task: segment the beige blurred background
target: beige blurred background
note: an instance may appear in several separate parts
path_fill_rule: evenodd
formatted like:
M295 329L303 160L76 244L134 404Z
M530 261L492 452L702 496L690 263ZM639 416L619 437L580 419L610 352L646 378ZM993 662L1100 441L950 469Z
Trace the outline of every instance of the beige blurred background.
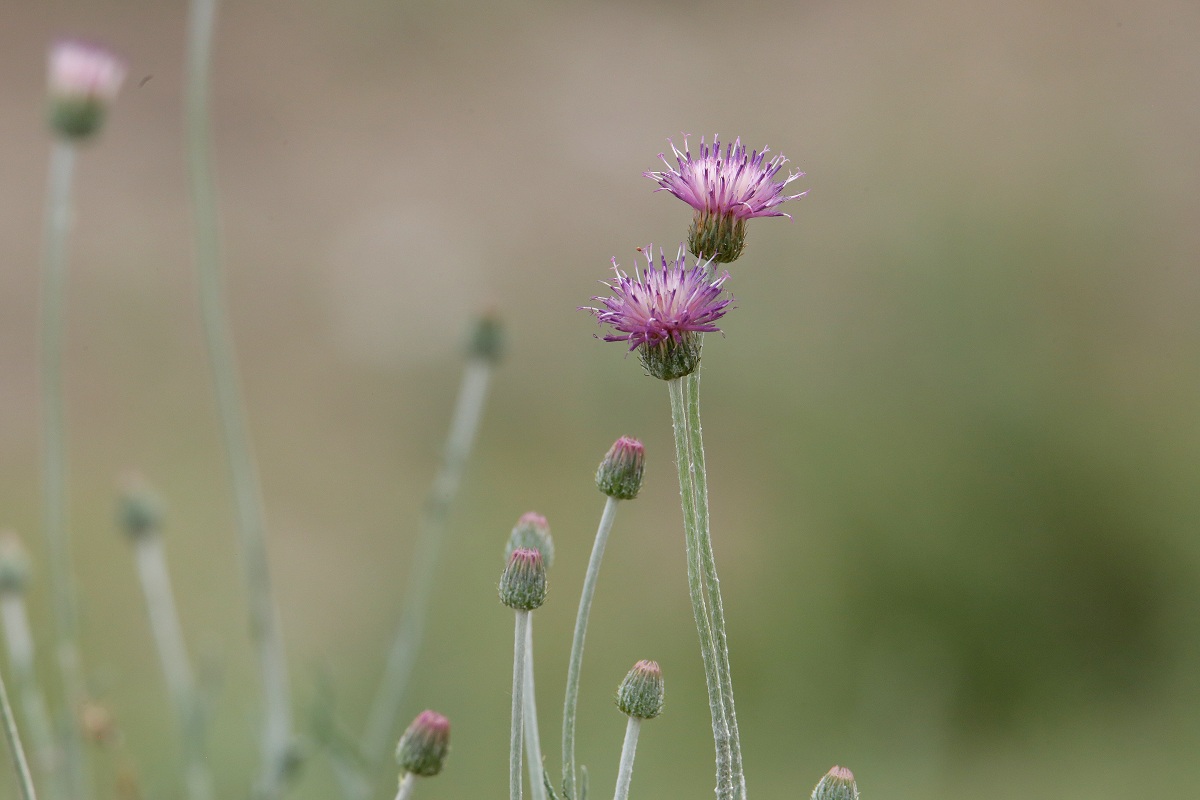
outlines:
M730 284L739 306L705 351L704 407L714 522L751 795L795 799L835 762L853 768L868 799L1193 797L1200 789L1200 313L1200 6L1193 2L825 3L286 2L224 3L216 43L214 122L232 316L269 516L273 576L282 610L302 732L320 680L329 680L346 729L359 731L399 611L417 517L434 471L461 367L463 332L476 309L494 305L508 322L509 346L452 521L427 641L402 721L430 706L453 718L455 747L444 775L418 789L426 797L501 796L505 774L512 615L494 599L507 529L529 508L549 516L559 550L548 603L537 615L538 686L548 770L557 776L559 709L576 600L602 498L590 483L597 460L620 433L646 441L650 472L643 497L622 507L599 586L583 679L580 751L597 797L611 792L624 722L609 697L628 666L644 657L664 664L668 711L644 730L632 790L640 797L706 797L712 788L711 740L686 586L666 392L579 312L615 257L629 265L639 244L678 245L691 211L640 175L680 132L733 137L786 154L805 173L793 220L757 220ZM0 30L0 524L18 529L38 557L37 275L48 141L43 126L44 48L60 33L102 40L128 57L131 77L101 138L80 158L70 267L68 383L71 503L90 687L116 717L121 737L92 755L103 798L130 772L147 798L179 798L177 745L129 553L112 522L117 475L136 466L171 503L168 547L191 648L213 688L212 757L223 797L243 797L256 763L256 688L228 490L195 300L181 126L184 2L5 0ZM314 755L291 796L334 797L329 764ZM51 642L45 579L32 593L42 648ZM394 791L392 768L374 774L379 799ZM10 773L0 771L0 797L16 797Z

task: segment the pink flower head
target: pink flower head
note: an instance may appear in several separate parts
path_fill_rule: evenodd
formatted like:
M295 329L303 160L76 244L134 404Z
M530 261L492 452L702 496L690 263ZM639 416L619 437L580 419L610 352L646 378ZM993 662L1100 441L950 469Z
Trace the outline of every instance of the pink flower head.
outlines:
M96 100L107 102L114 100L126 76L127 71L123 61L103 47L72 39L62 39L55 42L50 49L48 78L50 94L56 98L79 100Z
M93 135L102 125L108 107L115 98L126 75L126 68L123 61L104 48L76 40L64 39L54 43L49 52L48 84L50 103L50 124L55 131L68 139L81 140Z
M612 290L612 296L591 298L603 304L601 308L583 307L596 316L600 323L609 325L617 332L603 336L604 341L629 341L631 351L643 345L652 347L672 342L681 345L688 334L720 331L715 324L725 313L733 298L721 298L724 282L730 277L727 271L712 281L707 263L698 262L688 269L682 249L674 262L668 262L660 248L659 265L655 264L651 247L637 249L646 257L647 265L643 273L631 277L621 270L614 259L612 265L617 278L611 282L601 282Z
M644 175L658 182L659 190L666 190L693 207L697 212L724 217L729 216L740 221L756 217L775 216L791 216L777 209L784 201L801 198L806 192L784 196L784 187L805 174L791 171L783 181L772 180L788 160L780 154L766 162L767 148L749 154L738 138L722 152L719 140L715 135L711 146L707 145L702 137L699 158L693 158L685 135L683 153L670 142L678 167L671 166L663 153L659 155L668 169L662 172L647 171Z

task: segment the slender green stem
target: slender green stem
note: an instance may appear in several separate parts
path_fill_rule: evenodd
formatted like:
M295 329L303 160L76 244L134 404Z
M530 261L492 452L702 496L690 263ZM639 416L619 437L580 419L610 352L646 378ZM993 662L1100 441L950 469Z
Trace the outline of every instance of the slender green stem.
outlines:
M395 800L407 800L411 797L415 783L415 776L411 773L406 772L400 781L398 791Z
M0 593L0 617L3 621L3 629L16 694L21 707L37 770L44 780L43 788L48 789L53 797L66 797L58 769L59 757L44 696L37 683L34 665L34 648L24 596L17 592Z
M22 800L36 800L36 793L31 775L19 735L5 685L2 677L0 677L0 715L3 719L3 724L11 756L17 775Z
M628 800L628 796L641 722L640 718L629 716L620 760L614 800Z
M716 754L717 800L731 800L735 795L732 774L732 753L712 630L705 594L705 582L702 574L700 536L696 503L695 480L696 464L687 430L685 387L682 378L668 381L686 541L689 592L701 645L701 652L705 673Z
M363 740L363 752L369 763L378 763L386 752L421 644L439 556L450 510L462 477L482 415L492 371L491 362L481 358L470 358L465 368L444 451L443 460L424 508L403 605L402 615L371 710Z
M65 294L67 263L67 245L71 224L71 195L76 149L69 141L55 140L50 159L43 268L41 346L43 454L42 520L47 546L51 587L56 621L56 653L66 709L64 716L64 767L67 773L72 796L77 800L85 800L91 795L90 774L76 715L87 697L78 644L78 612L70 549L68 510L63 355L65 335Z
M257 648L263 689L262 760L258 791L267 800L278 796L290 762L291 718L287 665L277 611L272 597L266 545L266 532L258 475L250 444L238 380L235 355L224 298L214 172L212 161L208 110L209 74L217 0L192 0L188 22L187 107L188 170L196 237L196 256L204 330L232 485L250 609L251 634Z
M543 757L541 747L536 705L534 673L532 614L530 614L527 627L524 675L524 721L526 758L533 800L546 800L547 796L545 785Z
M200 701L187 654L170 579L161 534L155 533L136 538L134 549L135 559L164 678L177 715L186 770L185 781L190 800L210 800L213 795L212 780L205 760L204 723Z
M523 735L523 712L524 708L523 693L525 682L525 658L530 612L515 610L514 650L514 664L512 694L512 717L510 735L509 784L510 792L510 800L520 800L522 796L522 778L521 774Z
M607 540L612 527L619 499L608 497L601 516L586 573L577 614L567 676L562 729L563 769L563 788L566 799L573 800L576 796L576 765L575 756L576 716L582 660L590 610Z
M694 486L696 499L698 540L701 563L709 601L715 653L722 692L725 714L729 728L732 759L732 775L738 798L745 798L746 791L739 732L735 709L723 604L711 541L706 468L700 415L699 394L700 370L684 377L689 448L694 460Z

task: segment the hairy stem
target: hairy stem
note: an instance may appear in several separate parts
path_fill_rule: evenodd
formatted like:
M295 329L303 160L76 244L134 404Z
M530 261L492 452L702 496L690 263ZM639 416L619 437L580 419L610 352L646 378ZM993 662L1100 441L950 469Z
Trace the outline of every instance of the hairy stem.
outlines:
M615 498L608 497L601 516L586 573L577 614L567 676L562 730L563 772L563 788L566 799L573 800L576 796L576 763L575 758L576 714L582 661L589 616L604 552L619 501Z
M689 592L701 645L701 652L707 686L716 755L717 800L731 800L735 797L732 770L733 757L711 623L707 603L704 577L702 573L700 535L696 498L696 463L688 434L684 378L667 381L670 396L687 554Z
M402 615L371 710L363 740L363 754L371 764L379 762L387 751L401 704L421 645L440 552L450 510L467 463L483 412L492 370L491 362L481 358L471 358L465 368L444 451L443 460L424 508L402 609Z
M620 759L614 800L628 800L628 796L641 722L640 718L629 716Z
M514 663L512 693L512 717L510 733L509 784L510 792L510 800L519 800L522 796L522 778L521 774L523 735L523 712L524 708L523 693L525 682L525 658L530 612L515 610L514 650Z
M161 534L139 536L134 544L135 559L150 622L167 688L177 715L185 764L185 782L190 800L210 800L213 795L212 781L205 758L204 725L200 700L187 654L170 579Z
M22 800L36 800L36 794L32 778L21 742L3 678L0 676L0 712L11 757L17 776Z
M699 395L700 372L698 370L684 378L687 425L689 448L695 462L694 481L697 515L698 542L702 568L709 602L714 644L714 650L722 692L723 705L729 729L732 777L737 791L736 797L745 798L746 791L739 732L735 709L724 613L710 533L707 481L700 414Z
M536 707L534 672L532 615L530 616L527 627L525 662L524 669L524 722L526 758L533 800L546 800L547 796L544 777L544 769Z
M261 762L258 792L267 800L278 797L290 761L291 715L287 666L277 609L272 598L266 544L266 529L257 469L252 453L238 381L235 355L224 297L214 171L212 161L208 111L209 75L217 0L192 0L189 14L186 100L188 172L196 239L196 257L204 331L233 492L250 610L251 635L257 648L263 695L263 717L261 735Z

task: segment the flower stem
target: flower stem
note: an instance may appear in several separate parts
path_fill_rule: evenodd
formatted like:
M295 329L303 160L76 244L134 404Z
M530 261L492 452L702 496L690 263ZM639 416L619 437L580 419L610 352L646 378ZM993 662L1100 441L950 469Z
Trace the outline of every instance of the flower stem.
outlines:
M185 782L190 800L210 800L213 795L212 781L205 761L204 722L198 694L188 658L172 589L161 534L139 536L135 542L135 560L147 607L151 629L156 644L165 681L177 714L185 763Z
M512 717L510 733L510 751L509 770L510 800L519 800L522 796L522 778L521 774L523 733L523 691L525 683L525 658L530 612L516 609L515 614L514 649L514 664L512 694Z
M525 744L527 751L526 759L531 785L531 797L535 800L547 800L544 775L544 769L537 715L534 678L533 633L532 617L530 616L527 624L526 647L524 671L524 720Z
M263 694L262 759L258 791L267 800L279 796L290 760L291 718L287 665L277 611L271 593L264 517L258 475L251 448L241 398L234 351L223 293L214 171L212 163L208 107L208 83L217 0L191 0L189 17L186 100L188 172L196 236L196 259L205 336L232 485L250 608L251 634L258 651Z
M614 800L627 800L631 781L635 755L641 722L638 717L629 716L620 760Z
M711 542L705 457L703 445L699 400L700 371L698 370L684 378L687 427L690 449L695 464L694 479L701 564L709 600L715 654L722 692L723 703L730 736L732 778L737 791L736 797L745 798L746 791L739 732L735 710L723 605Z
M411 797L415 783L415 777L411 772L406 772L400 781L398 791L395 800L407 800Z
M36 800L36 794L32 778L21 742L3 679L0 676L0 710L11 757L17 774L22 800Z
M717 780L716 792L718 800L730 800L735 797L732 773L733 755L710 617L705 596L706 590L701 561L701 532L699 528L695 483L697 466L688 432L686 395L683 377L668 381L687 550L689 592L701 645L701 652L705 673L714 736Z
M37 770L46 782L42 785L55 797L66 797L61 782L62 777L57 770L59 758L45 699L37 683L34 665L34 646L24 596L16 592L0 593L0 610L15 692L21 706Z
M43 269L41 347L43 458L42 516L57 627L56 652L66 710L65 714L64 767L68 775L71 793L75 800L85 800L92 793L83 742L76 715L86 698L78 641L78 614L70 551L68 513L63 355L65 334L65 293L67 262L67 245L71 224L71 193L76 152L72 143L61 139L55 141L50 158Z
M473 357L467 362L445 446L442 464L425 505L403 605L402 617L372 706L363 740L363 752L369 763L378 763L386 752L421 643L439 555L452 502L456 495L482 415L493 365L484 358Z
M575 750L576 716L582 659L590 611L607 540L612 527L619 499L608 497L601 516L586 573L577 614L567 676L562 733L563 767L563 789L567 800L573 800L576 796L576 773Z

